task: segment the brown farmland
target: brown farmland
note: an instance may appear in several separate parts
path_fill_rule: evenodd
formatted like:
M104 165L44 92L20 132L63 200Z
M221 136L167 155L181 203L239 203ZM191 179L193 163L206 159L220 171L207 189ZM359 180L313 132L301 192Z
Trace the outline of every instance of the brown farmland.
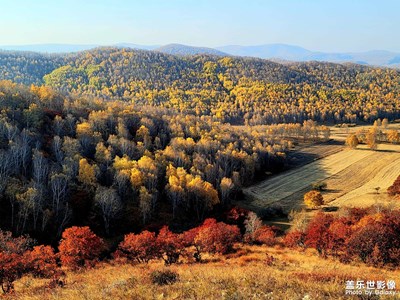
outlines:
M281 205L286 212L303 206L303 194L310 190L313 183L323 181L327 183L327 188L323 193L325 202L330 206L368 206L378 203L387 203L392 200L387 196L386 190L400 174L400 145L384 144L379 144L378 149L374 151L369 149L364 145L360 145L355 149L348 149L343 144L346 134L343 129L339 130L335 128L331 131L333 140L343 145L338 147L335 143L316 145L300 149L296 155L301 157L301 153L306 157L312 155L316 158L312 162L268 178L244 190L246 200L244 206L255 211L273 205ZM350 130L355 131L361 128L350 128ZM397 124L390 127L397 128Z

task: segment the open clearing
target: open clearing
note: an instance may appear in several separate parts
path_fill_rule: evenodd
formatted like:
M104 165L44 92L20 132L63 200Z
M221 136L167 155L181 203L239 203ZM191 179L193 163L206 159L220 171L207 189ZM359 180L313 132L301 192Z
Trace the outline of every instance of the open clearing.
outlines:
M302 166L290 170L269 178L243 190L247 200L241 205L256 211L271 205L278 204L283 207L285 211L302 207L303 194L311 189L311 184L320 181L326 182L328 187L323 193L325 202L330 206L368 206L378 203L392 203L398 205L396 200L392 201L388 196L386 190L400 174L400 145L380 144L377 151L370 150L364 145L360 145L354 150L346 149L343 145L333 150L332 145L322 144L299 150L306 155L313 150L321 158ZM346 135L341 130L335 129L332 134L335 141L343 143ZM356 127L349 130L354 131L361 129ZM399 125L391 125L393 129Z

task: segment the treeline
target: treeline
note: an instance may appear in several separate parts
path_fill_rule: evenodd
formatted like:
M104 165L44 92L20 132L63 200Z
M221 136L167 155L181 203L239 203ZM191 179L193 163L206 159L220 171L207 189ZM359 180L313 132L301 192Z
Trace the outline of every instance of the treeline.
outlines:
M0 79L10 79L27 84L34 83L44 83L64 93L127 101L139 105L147 105L161 107L168 109L173 108L183 114L197 116L210 116L219 121L234 124L242 124L257 125L279 123L301 123L307 119L325 123L362 122L370 123L379 118L400 119L399 106L399 94L400 74L398 70L348 64L344 65L318 62L296 63L285 65L261 59L249 58L206 56L196 56L180 57L149 51L109 48L100 48L94 50L59 56L41 56L37 54L11 53L0 53Z
M356 148L360 143L364 143L370 148L374 150L378 149L378 143L384 142L388 142L394 144L400 143L400 133L395 129L388 129L388 119L384 118L386 119L381 120L379 119L374 122L374 126L368 130L362 129L358 130L356 133L350 134L347 136L345 144L351 148Z
M242 129L220 123L207 116L183 115L173 110L146 106L138 106L129 102L76 98L66 98L46 87L33 86L29 88L6 81L0 83L0 202L1 227L19 234L29 233L40 240L56 241L65 227L73 225L88 225L105 235L114 235L158 223L196 224L212 213L224 210L241 191L241 187L252 183L254 179L268 171L274 173L284 168L287 151L295 140L318 140L329 138L329 129L310 121L300 124L272 125L260 130Z

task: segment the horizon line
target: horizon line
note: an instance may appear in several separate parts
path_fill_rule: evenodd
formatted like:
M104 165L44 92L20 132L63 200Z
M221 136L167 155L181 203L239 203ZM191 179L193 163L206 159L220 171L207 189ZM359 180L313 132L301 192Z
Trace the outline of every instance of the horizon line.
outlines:
M132 42L101 43L72 43L50 42L45 42L43 43L14 44L0 44L0 50L3 47L11 48L12 47L23 47L46 46L73 46L94 47L92 48L101 47L108 47L117 46L123 44L130 44L138 46L149 47L161 47L169 45L177 45L200 48L209 48L217 50L224 47L258 47L274 45L278 45L301 48L310 52L335 54L340 53L353 53L378 52L380 51L383 52L400 53L400 51L394 50L382 49L376 48L372 48L368 50L363 50L353 51L349 50L343 51L332 51L316 50L299 45L295 44L286 43L278 42L271 43L251 44L228 44L217 46L199 45L201 46L187 44L180 42L174 42L163 44L144 44Z

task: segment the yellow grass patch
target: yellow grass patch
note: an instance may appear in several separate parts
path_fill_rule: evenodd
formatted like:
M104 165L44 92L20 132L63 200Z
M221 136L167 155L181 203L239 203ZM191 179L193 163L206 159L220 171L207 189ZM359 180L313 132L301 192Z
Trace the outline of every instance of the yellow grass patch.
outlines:
M249 246L245 245L239 249L241 256L215 256L213 260L209 257L207 263L173 265L167 268L159 261L137 265L123 264L123 265L103 263L94 269L73 273L68 273L66 287L50 290L45 288L47 281L26 277L16 282L16 292L12 297L18 299L120 299L302 299L308 295L311 299L353 299L344 294L346 280L387 280L400 278L400 270L395 271L376 269L359 264L345 265L333 259L320 259L312 249L302 252L286 249L279 249L262 246ZM176 272L179 276L178 282L170 285L161 286L151 283L150 276L151 271L167 269ZM267 255L274 258L272 263L267 264Z

